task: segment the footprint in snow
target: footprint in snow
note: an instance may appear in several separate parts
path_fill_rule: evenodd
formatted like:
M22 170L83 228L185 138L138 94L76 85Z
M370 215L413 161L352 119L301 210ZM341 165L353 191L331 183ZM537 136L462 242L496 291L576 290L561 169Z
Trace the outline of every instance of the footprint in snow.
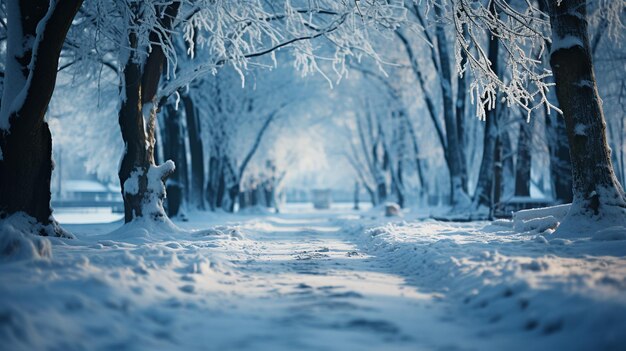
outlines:
M342 326L347 329L355 329L380 333L389 334L395 334L399 333L399 328L393 324L389 322L382 320L372 320L360 318L354 319Z
M193 285L185 285L183 286L182 286L178 289L181 290L183 292L191 294L195 292L195 286Z
M328 295L328 297L333 298L363 298L363 295L357 292L353 291L347 291L345 292L333 293Z

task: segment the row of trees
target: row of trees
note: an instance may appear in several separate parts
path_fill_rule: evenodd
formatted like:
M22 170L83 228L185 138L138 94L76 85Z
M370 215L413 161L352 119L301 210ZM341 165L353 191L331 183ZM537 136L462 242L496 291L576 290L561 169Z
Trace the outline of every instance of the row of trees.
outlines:
M554 189L558 198L568 201L567 180L559 180L567 166L567 144L571 158L573 204L569 217L598 220L610 217L625 218L626 199L614 171L606 136L604 116L591 60L596 40L590 42L587 0L547 1L477 0L381 1L285 1L237 0L224 2L171 0L167 1L133 0L124 2L65 0L8 0L3 4L6 47L0 119L0 209L3 217L23 211L45 227L41 234L64 235L55 223L50 210L51 135L44 117L54 90L58 70L72 70L79 79L99 79L104 74L119 82L118 121L124 147L118 173L124 199L126 223L138 218L167 219L163 206L166 179L171 176L169 214L175 214L185 200L202 209L207 192L208 207L232 210L240 197L245 171L268 129L289 102L281 100L259 105L263 98L262 90L242 93L234 88L246 83L252 66L276 66L277 50L287 47L296 67L303 73L322 72L317 55L320 46L331 52L333 70L343 77L351 67L368 79L376 80L393 105L386 117L365 98L365 112L357 118L358 141L347 151L355 168L369 172L375 183L367 189L380 202L391 187L402 203L406 197L404 171L409 166L403 155L414 152L413 166L423 188L427 181L419 150L418 134L410 118L405 92L419 90L448 170L451 202L456 210L491 206L497 200L501 176L493 176L510 146L500 126L518 110L530 118L546 111ZM469 198L469 173L467 148L468 96L479 117L485 120L483 155L473 199ZM391 46L402 49L394 51L414 77L410 81L381 79L381 68L389 70L379 52ZM528 163L530 138L525 125L521 124L517 159L520 195L528 190ZM623 3L599 1L608 29L621 26ZM232 156L240 123L258 123L243 149L241 161ZM424 59L415 52L420 39L428 43ZM556 84L556 100L552 95L548 61ZM374 59L374 67L357 64L364 56ZM170 160L157 165L158 158L175 160L179 171ZM563 112L563 119L552 117L555 111ZM365 184L366 174L357 171Z
M529 67L528 61L535 57L536 72L547 72L550 68L550 57L557 56L553 44L560 36L544 37L538 35L534 43L515 47L511 32L513 28L501 23L513 20L521 21L520 12L513 12L515 2L490 1L488 6L481 8L486 26L494 30L473 33L454 7L434 7L440 11L433 21L425 20L429 9L419 8L412 2L405 3L410 13L423 28L424 38L412 38L406 35L403 28L397 29L395 38L384 38L379 45L389 50L389 39L394 39L395 55L390 58L395 65L385 67L387 76L373 68L354 67L362 73L362 79L372 83L371 96L384 96L376 106L372 106L370 97L354 103L355 121L348 134L348 159L375 204L384 201L390 191L394 192L395 199L402 205L406 196L403 182L407 179L397 172L404 168L415 180L413 185L423 195L437 190L440 181L429 182L428 175L440 158L448 175L449 199L457 213L480 217L490 214L500 202L515 196L530 196L532 158L542 158L540 151L548 156L546 161L553 199L565 204L573 201L570 153L565 119L557 113L559 104L553 88L538 85L535 94L545 99L541 106L525 100L521 103L517 101L520 92L509 88L518 78L520 67ZM533 11L552 14L541 23L546 24L564 16L554 11L569 11L573 8L585 7L585 13L580 15L590 19L593 45L588 53L589 57L619 65L624 62L614 48L614 39L607 32L607 27L612 11L620 11L615 3L578 4L549 7L541 0ZM620 160L623 150L619 135L623 135L623 99L618 94L606 108L614 114L608 124L615 133L613 161ZM476 80L486 80L484 93L490 94L489 86L504 86L489 99L465 94L476 89ZM445 69L454 64L455 55L464 73L451 80ZM610 83L614 92L624 82L608 71L603 80L616 79ZM482 133L477 133L474 117L484 111ZM475 62L485 59L488 64L472 71L470 62ZM582 79L577 72L566 75L568 79ZM454 40L460 49L455 53L449 48ZM435 157L429 156L434 144L439 151ZM420 91L406 90L405 86L418 86ZM476 150L481 150L482 159L475 160ZM618 181L610 181L616 185L617 195L621 192ZM601 135L594 135L594 139L602 145ZM526 57L519 53L524 48L530 56ZM589 183L595 182L594 176L588 174ZM533 33L542 33L540 24ZM587 8L593 14L586 16ZM384 132L382 126L392 130ZM450 156L451 151L460 155ZM456 143L454 150L448 148ZM472 200L468 195L473 190ZM496 74L485 77L485 73Z

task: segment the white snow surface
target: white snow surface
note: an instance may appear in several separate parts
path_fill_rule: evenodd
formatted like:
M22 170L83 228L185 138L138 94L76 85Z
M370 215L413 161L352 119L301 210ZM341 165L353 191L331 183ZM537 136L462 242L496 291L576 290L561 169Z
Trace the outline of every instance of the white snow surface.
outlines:
M0 220L0 261L29 260L45 259L51 257L52 253L51 242L44 237L39 236L38 233L49 229L37 223L35 219L23 213L16 213L4 219Z
M66 225L77 239L50 238L52 255L0 261L0 339L5 350L427 350L618 350L626 341L626 243L618 228L595 234L608 237L599 240L554 238L535 228L522 234L511 221L454 223L420 220L418 213L406 213L403 218L385 218L381 208L366 212L330 211L235 215L220 213L191 213L190 222L152 225L137 221L122 227L121 223Z

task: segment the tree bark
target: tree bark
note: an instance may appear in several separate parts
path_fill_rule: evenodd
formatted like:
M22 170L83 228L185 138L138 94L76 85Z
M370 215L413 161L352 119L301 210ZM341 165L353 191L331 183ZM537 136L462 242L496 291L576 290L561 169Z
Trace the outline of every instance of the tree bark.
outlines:
M163 110L163 119L165 124L163 141L165 158L173 160L177 166L176 169L169 178L166 184L166 188L169 195L167 198L167 213L169 217L177 216L184 206L184 202L188 199L188 172L184 129L182 123L182 118L181 111L177 111L173 102L168 102Z
M572 174L570 153L564 117L556 113L551 114L547 107L544 111L545 116L547 145L550 153L550 173L554 199L560 203L571 203L573 199L572 187ZM554 90L550 90L548 98L554 105L558 105L558 99ZM549 13L548 4L543 0L538 1L539 9L545 13ZM551 51L552 42L545 42L549 52ZM549 62L549 53L544 53L546 62Z
M530 124L524 120L520 121L518 144L517 151L517 159L515 169L515 196L529 197L530 195L531 159L531 154L530 150L531 144L531 135Z
M183 94L181 97L184 105L188 132L189 145L191 160L191 179L189 195L189 202L192 207L201 210L205 210L204 191L204 180L205 176L204 165L204 151L201 136L200 123L193 99L189 94Z
M163 200L165 196L165 179L174 172L174 162L167 162L161 166L155 166L154 154L156 127L156 115L158 106L157 92L165 61L165 56L161 45L151 45L147 59L142 63L137 34L131 29L128 38L130 54L124 65L122 91L123 97L118 119L122 136L126 146L118 174L122 190L125 210L125 222L128 223L139 217L144 217L154 220L162 220L167 218L163 206ZM166 9L157 9L161 16L159 23L162 28L171 28L172 22L178 12L180 2L174 2L167 5ZM153 31L150 35L150 43L159 43L159 34Z
M503 128L499 128L501 129L498 135L498 145L501 149L500 155L501 159L501 171L500 175L501 179L499 180L502 185L500 190L501 194L500 197L496 203L500 202L501 199L511 197L514 195L515 187L514 181L515 177L515 168L513 148L513 143L508 132ZM502 105L499 116L498 116L501 126L503 121L507 120L507 116L504 116L511 111L506 106Z
M493 172L492 191L489 220L493 220L496 213L500 207L501 203L503 188L503 144L502 140L504 134L497 136L495 141L494 160L492 174Z
M467 76L468 72L465 73L457 78L457 94L456 99L455 110L457 133L457 135L460 151L461 149L460 162L463 191L468 194L468 170L466 146L467 142L466 140L465 119L466 94L467 84ZM464 50L461 50L461 55L462 65L467 59L467 55Z
M581 222L574 219L581 219L591 227L591 221L606 220L613 225L617 224L624 225L626 221L626 197L622 188L616 178L611 160L611 152L607 143L605 119L597 87L592 61L588 33L588 26L585 0L568 0L560 3L547 1L552 29L552 39L553 43L550 61L556 83L556 92L563 114L569 142L573 176L573 202L569 214L559 228L562 233L578 232L585 229L580 227Z
M446 150L448 155L451 184L451 202L454 207L464 207L469 205L469 198L463 187L462 159L462 151L458 139L458 133L455 115L455 108L452 87L452 78L449 48L445 31L445 27L439 25L436 30L437 43L441 75L441 85L443 101L443 111L446 133L447 146ZM438 17L442 17L441 6L434 6L435 12Z
M214 211L221 206L221 200L218 201L219 195L218 196L219 191L220 181L222 177L221 163L219 158L215 155L211 155L209 159L208 170L209 173L207 183L206 189L207 199L211 211Z
M485 117L485 125L483 141L483 151L479 175L473 201L474 210L478 210L481 207L486 207L490 209L490 213L492 213L494 201L494 173L496 145L499 133L498 119L498 110L500 106L495 101L491 109L487 109ZM498 74L499 68L499 60L498 56L499 48L499 42L497 38L491 36L488 51L488 57L491 63L491 69Z
M0 218L19 212L24 212L46 227L40 231L40 235L70 236L53 219L50 204L50 184L53 165L52 158L52 143L50 131L44 117L55 87L60 52L71 23L82 3L82 0L67 0L58 2L51 8L48 0L15 0L7 2L9 16L8 23L7 69L2 100L0 131Z
M489 208L491 208L493 203L493 194L492 190L494 177L495 152L498 135L497 116L497 108L487 111L486 116L483 143L483 151L481 163L479 171L479 176L474 194L473 205L474 209L477 209L482 206Z

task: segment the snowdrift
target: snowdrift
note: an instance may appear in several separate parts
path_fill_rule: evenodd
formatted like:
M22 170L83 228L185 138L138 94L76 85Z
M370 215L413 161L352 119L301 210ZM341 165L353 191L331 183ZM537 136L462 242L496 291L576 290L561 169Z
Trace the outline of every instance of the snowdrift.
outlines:
M441 295L442 301L451 305L451 314L459 313L472 317L486 336L496 339L520 340L521 349L618 350L626 343L626 278L626 241L617 241L609 243L585 240L545 239L542 233L550 232L567 211L566 205L554 208L519 212L512 224L503 225L485 223L445 223L429 220L411 223L401 222L378 226L373 223L368 227L356 226L352 231L364 250L387 263L391 269L407 277L408 282L423 291ZM610 229L600 235L610 239L621 238L621 232Z

